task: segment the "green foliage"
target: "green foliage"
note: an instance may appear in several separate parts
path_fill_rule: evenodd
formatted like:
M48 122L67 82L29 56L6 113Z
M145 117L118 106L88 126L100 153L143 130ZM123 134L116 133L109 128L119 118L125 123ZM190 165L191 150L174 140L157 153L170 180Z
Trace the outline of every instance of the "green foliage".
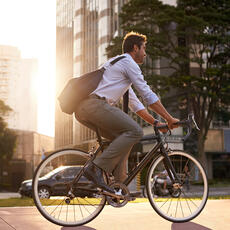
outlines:
M11 113L12 109L8 106L1 100L0 101L0 116L5 116L9 114L10 111Z
M116 37L112 39L111 42L110 46L107 47L106 50L108 58L109 58L113 57L122 53L122 44L121 46L123 38L119 37Z
M122 22L121 26L124 32L135 31L147 35L147 54L153 63L144 67L144 72L148 83L152 85L156 91L163 90L163 92L178 92L174 95L170 95L170 99L178 100L178 108L186 111L191 110L195 113L196 119L201 130L198 135L199 141L199 151L203 151L205 138L211 122L214 116L221 108L229 106L230 102L230 19L230 1L222 0L215 0L211 1L205 0L179 0L177 6L166 5L157 0L131 0L123 6L120 16ZM121 38L116 38L107 50L109 56L120 53L118 48L121 44ZM154 65L155 60L160 60L160 68Z
M4 104L4 102L0 100L0 160L10 160L14 152L16 145L16 141L17 137L15 133L11 130L7 128L7 125L2 117L8 115L9 112L12 111L10 107Z

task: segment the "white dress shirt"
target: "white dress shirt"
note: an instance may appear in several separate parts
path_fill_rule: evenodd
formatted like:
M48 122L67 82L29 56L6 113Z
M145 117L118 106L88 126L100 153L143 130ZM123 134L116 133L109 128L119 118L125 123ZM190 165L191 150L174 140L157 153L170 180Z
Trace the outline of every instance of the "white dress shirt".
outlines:
M112 58L106 62L103 66L106 69L103 75L103 77L98 86L96 90L91 93L95 94L101 97L105 97L108 103L112 105L118 103L120 99L125 93L129 88L129 108L134 112L136 112L145 109L144 105L140 102L136 95L131 87L133 85L142 98L144 102L148 105L152 104L159 100L157 96L150 88L147 84L143 77L142 72L139 66L128 53L126 53ZM126 57L117 62L113 65L110 64L110 62L121 55Z

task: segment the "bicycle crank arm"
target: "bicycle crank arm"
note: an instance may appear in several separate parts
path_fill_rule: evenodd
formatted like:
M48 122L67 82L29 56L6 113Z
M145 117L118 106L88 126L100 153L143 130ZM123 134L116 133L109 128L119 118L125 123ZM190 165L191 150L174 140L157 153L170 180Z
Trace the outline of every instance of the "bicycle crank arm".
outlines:
M100 192L100 194L108 196L119 199L125 199L125 196L119 195L105 191L101 191L103 192Z

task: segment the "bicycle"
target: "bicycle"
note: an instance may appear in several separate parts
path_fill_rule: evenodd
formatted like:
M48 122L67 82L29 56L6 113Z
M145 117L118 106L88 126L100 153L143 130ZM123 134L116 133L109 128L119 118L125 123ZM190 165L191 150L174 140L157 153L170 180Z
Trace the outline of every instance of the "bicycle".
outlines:
M131 171L126 180L122 183L116 183L111 175L104 173L105 181L114 189L115 193L110 193L98 188L89 181L85 183L84 172L84 167L92 161L105 147L109 143L102 139L97 129L96 131L99 147L95 150L88 153L78 149L64 149L56 151L43 160L36 169L33 179L33 198L36 206L42 215L48 220L56 224L63 226L76 226L83 225L91 221L97 217L107 203L115 207L123 207L131 200L130 193L127 187L139 172L150 163L146 179L146 188L148 198L154 210L162 217L169 221L176 222L187 222L199 215L205 206L208 196L208 183L206 174L201 164L192 156L182 151L173 151L168 148L166 139L171 133L169 128L167 134L160 134L159 129L167 128L167 125L154 127L156 143L135 168ZM59 185L65 187L65 194L53 196L50 190L50 198L43 197L40 193L43 181L46 173L58 168L64 165L65 167L74 165L80 168L77 174L71 180ZM157 176L163 173L167 173L167 176L171 183L167 183L166 188L167 194L158 194L156 187ZM185 127L188 133L184 136L183 140L187 139L191 132L193 126L199 130L192 114L190 114L186 120L178 122L178 125ZM185 190L186 185L184 169L189 170L189 191Z

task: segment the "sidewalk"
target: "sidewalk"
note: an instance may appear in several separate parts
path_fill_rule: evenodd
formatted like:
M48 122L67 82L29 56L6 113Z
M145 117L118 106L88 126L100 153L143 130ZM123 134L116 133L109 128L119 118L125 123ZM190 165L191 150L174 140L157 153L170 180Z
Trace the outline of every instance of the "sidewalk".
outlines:
M18 193L14 192L0 192L0 199L16 198L20 198L22 196Z
M107 205L97 218L84 226L76 227L64 227L53 224L45 219L38 211L35 207L26 207L0 208L0 230L29 230L33 229L46 230L108 230L151 230L157 229L166 230L226 230L230 229L230 220L229 213L230 199L225 200L209 200L200 215L191 221L186 223L172 223L162 218L154 211L149 202L143 203L128 203L124 208L114 208Z

